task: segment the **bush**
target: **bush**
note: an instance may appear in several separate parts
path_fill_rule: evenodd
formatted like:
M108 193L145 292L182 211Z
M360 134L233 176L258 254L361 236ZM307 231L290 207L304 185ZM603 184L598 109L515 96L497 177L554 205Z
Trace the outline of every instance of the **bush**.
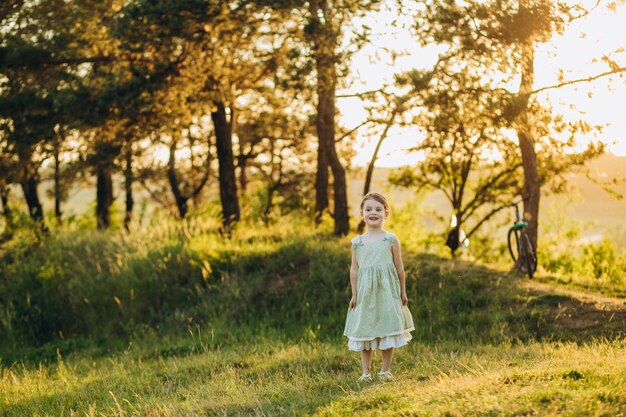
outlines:
M3 330L17 341L29 343L42 343L54 338L82 334L113 334L124 331L125 326L140 322L154 323L183 303L192 302L203 294L201 270L197 267L196 254L189 250L182 240L170 237L161 242L127 239L121 234L70 232L47 238L43 243L6 254L2 260L3 267L0 273L0 301Z
M583 253L579 261L580 266L579 268L597 279L606 280L613 284L623 284L626 271L626 252L622 251L619 253L613 243L605 238L602 242L595 244L589 244L583 248Z
M586 286L590 286L601 290L605 289L611 292L623 292L626 288L626 250L617 248L611 240L606 238L597 243L575 244L569 243L564 246L553 242L550 246L544 245L540 255L540 263L545 270L562 278L567 278L568 282L573 282ZM575 243L579 239L572 239Z

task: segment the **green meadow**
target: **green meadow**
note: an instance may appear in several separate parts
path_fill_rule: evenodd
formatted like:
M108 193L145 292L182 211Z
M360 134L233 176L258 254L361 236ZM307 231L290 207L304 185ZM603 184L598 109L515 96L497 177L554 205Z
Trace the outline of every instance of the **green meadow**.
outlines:
M255 0L0 0L0 417L440 416L444 417L626 416L626 119L624 115L626 0L587 2L547 1ZM386 195L384 229L400 237L409 306L415 325L410 344L395 351L391 378L376 378L382 364L380 351L373 356L372 381L361 383L361 354L349 351L343 334L350 301L351 242L361 218L363 196L370 191ZM517 231L526 228L537 253L537 272L532 280L514 268L513 254L531 270L526 244L514 252L507 241L513 223ZM367 219L372 235L381 233L382 210ZM462 245L452 253L445 245L448 235ZM382 329L394 316L377 314ZM527 226L512 208L523 206Z
M506 263L486 263L463 257L454 260L433 249L432 237L409 227L417 214L398 209L389 225L403 241L409 303L417 326L409 346L396 351L393 382L359 385L359 355L348 351L342 334L349 293L349 238L331 238L329 224L316 229L302 216L285 217L278 225L242 224L228 240L217 233L217 222L201 215L182 223L164 221L129 236L121 231L87 233L83 230L61 230L41 240L25 231L3 248L0 278L0 416L275 416L308 415L331 416L551 416L617 416L626 413L626 304L619 291L622 281L600 276L591 288L565 276L543 270L533 282L511 270ZM375 357L374 370L380 366L380 356Z

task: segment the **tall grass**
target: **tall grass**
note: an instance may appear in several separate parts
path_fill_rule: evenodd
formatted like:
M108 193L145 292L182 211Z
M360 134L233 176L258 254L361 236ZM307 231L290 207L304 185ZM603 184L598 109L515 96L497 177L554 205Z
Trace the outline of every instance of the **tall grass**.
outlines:
M111 346L108 340L124 342L139 334L183 334L200 329L226 334L225 340L233 341L256 334L279 334L285 337L328 340L340 338L349 298L349 237L338 239L332 237L327 229L317 229L303 217L293 216L269 227L243 222L228 239L217 233L218 224L196 217L184 223L165 221L143 232L128 235L121 231L89 233L73 230L51 234L40 245L16 244L2 255L0 277L0 329L4 336L0 342L0 356L7 362L24 359L26 347L43 346L47 353L37 350L29 355L34 358L44 355L52 360L57 346L81 348L84 344ZM407 274L407 289L417 323L416 335L424 341L451 338L501 340L519 336L510 332L515 321L502 314L502 305L512 302L496 291L501 278L499 272L414 251L419 242L428 242L417 228L411 236L398 215L395 220L401 239L407 242L404 255Z
M33 346L75 337L124 337L145 329L183 333L199 324L213 323L216 327L247 326L277 327L284 330L309 328L316 332L336 319L332 314L334 306L342 304L348 284L344 279L347 265L345 243L332 239L326 231L319 231L303 219L294 217L271 228L242 224L229 239L217 234L217 225L197 218L184 223L166 221L144 232L128 235L122 232L90 233L71 231L52 234L39 244L24 241L15 243L2 254L0 277L0 329L4 335L0 344L5 352L17 352L19 346Z

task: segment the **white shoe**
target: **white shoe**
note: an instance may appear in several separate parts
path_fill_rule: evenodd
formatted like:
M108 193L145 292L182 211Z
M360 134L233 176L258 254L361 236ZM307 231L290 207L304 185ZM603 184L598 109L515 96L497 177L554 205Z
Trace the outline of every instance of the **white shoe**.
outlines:
M371 374L363 374L358 380L358 382L363 383L367 383L372 382L372 379Z
M389 371L382 371L378 373L378 379L385 382L392 381L394 378L391 372Z

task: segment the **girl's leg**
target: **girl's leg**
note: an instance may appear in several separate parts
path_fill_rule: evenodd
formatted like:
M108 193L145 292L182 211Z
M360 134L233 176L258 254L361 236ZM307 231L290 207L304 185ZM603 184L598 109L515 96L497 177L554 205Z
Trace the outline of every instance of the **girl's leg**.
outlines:
M382 370L380 371L385 372L390 371L390 368L393 356L393 348L389 348L389 349L381 351L382 357Z
M361 359L362 365L363 375L366 375L371 373L372 351L373 350L364 350L362 351L361 352Z

